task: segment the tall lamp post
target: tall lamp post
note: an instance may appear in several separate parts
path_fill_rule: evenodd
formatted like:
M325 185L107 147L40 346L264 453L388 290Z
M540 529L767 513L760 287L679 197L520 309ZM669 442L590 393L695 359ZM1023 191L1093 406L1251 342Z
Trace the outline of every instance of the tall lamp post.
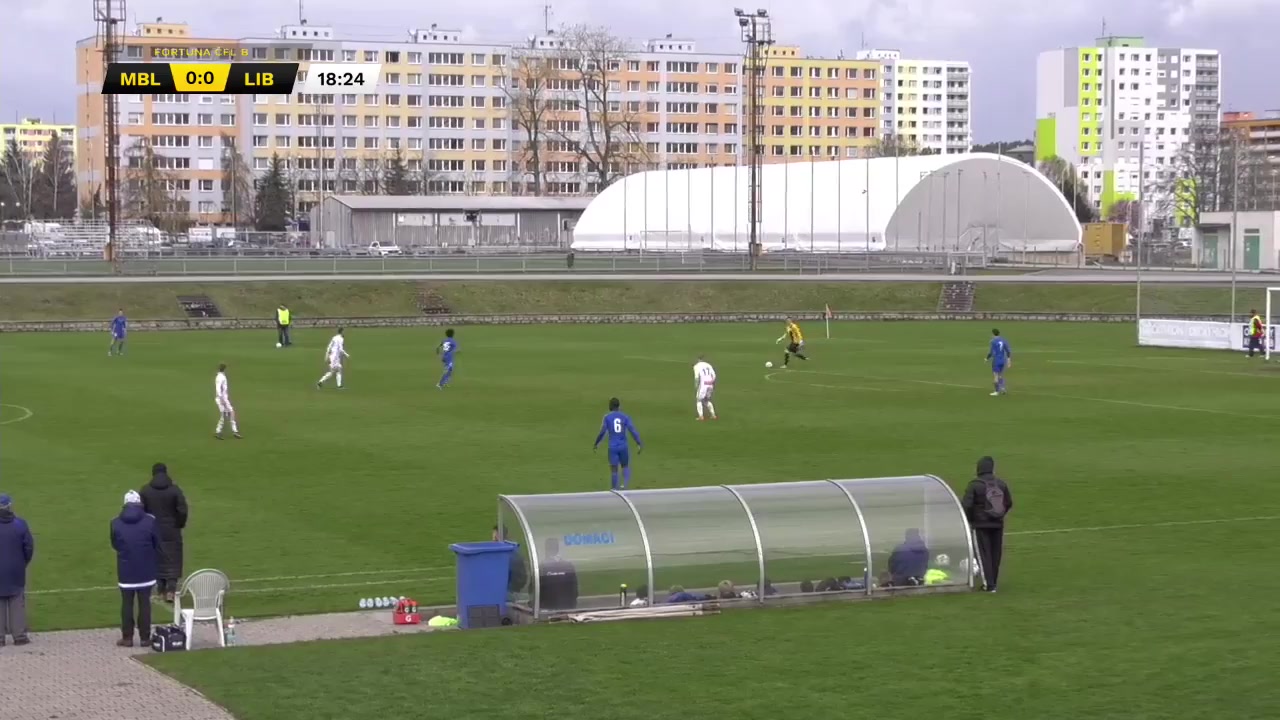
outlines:
M753 14L736 7L734 11L745 47L744 62L748 97L746 102L747 158L749 163L748 216L750 242L749 246L750 268L755 271L761 248L760 230L761 180L761 168L763 157L761 119L762 109L761 104L762 84L767 57L764 49L773 44L771 20L766 9L757 9Z

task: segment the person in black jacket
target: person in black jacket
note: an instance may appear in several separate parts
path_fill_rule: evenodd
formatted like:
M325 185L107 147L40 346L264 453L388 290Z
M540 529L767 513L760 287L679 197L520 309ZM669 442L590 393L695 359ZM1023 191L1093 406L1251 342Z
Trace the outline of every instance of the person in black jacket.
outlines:
M133 647L135 628L143 646L151 642L151 594L157 578L159 542L154 519L143 510L141 497L137 492L129 491L124 497L124 506L118 517L112 519L110 531L111 544L117 555L117 577L122 599L122 639L116 643L122 647Z
M510 554L507 590L511 594L518 594L523 592L528 583L528 574L526 562L519 547ZM508 528L503 528L500 537L498 525L494 525L492 533L492 538L494 542L502 541L511 542L509 538L510 534Z
M154 517L160 542L156 593L163 595L166 602L172 602L183 574L183 532L188 520L188 507L183 491L170 479L165 463L156 463L152 469L152 478L149 484L143 487L140 491L144 511Z
M975 535L980 564L987 592L996 592L1002 558L1004 529L1006 516L1014 508L1013 498L1007 483L994 474L995 462L989 455L978 460L975 479L970 482L963 496L962 505Z

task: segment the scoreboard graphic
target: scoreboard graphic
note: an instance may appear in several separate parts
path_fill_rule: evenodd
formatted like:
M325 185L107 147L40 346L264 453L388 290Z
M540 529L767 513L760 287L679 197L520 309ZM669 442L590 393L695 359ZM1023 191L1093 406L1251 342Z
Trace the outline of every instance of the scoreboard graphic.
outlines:
M381 64L329 63L312 63L300 73L300 64L295 62L227 62L215 63L157 62L110 63L103 83L102 94L165 94L188 93L219 94L267 94L288 95L295 91L317 94L368 92L376 91L381 73Z

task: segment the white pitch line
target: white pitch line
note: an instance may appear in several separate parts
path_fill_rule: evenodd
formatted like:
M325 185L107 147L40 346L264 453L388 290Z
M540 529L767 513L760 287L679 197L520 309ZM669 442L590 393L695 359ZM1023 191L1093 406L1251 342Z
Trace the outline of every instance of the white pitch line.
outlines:
M780 381L773 378L785 371L775 371L764 375L764 380L781 384L786 384L827 389L832 389L852 391L891 392L902 392L898 389L892 388L883 388L866 386L846 385L830 385L811 383Z
M24 413L21 417L0 421L0 426L18 423L30 419L35 415L34 411L27 407L13 404L0 403L0 407L6 407L15 409Z
M1167 405L1111 398L1100 398L1031 391L1015 391L1015 394L1029 396L1102 403L1152 409L1199 413L1264 420L1280 420L1280 415L1252 414L1225 410ZM846 377L857 379L905 383L973 390L983 390L985 386L980 386L905 378L896 378L869 375L798 370L793 372L819 374Z
M1124 530L1221 524L1236 524L1252 522L1267 522L1280 520L1280 515L1225 518L1128 524L1104 526L1018 531L1005 533L1012 536L1032 536L1077 533L1087 533Z
M1220 525L1280 521L1280 515L1174 521L1035 530L1013 531L1005 534L1012 536L1045 536L1063 534L1086 533L1206 525ZM383 577L359 582L285 586L232 590L236 594L262 594L266 593L384 586L395 583L435 583L455 580L453 576L434 576L404 575L416 572L413 568L399 571L382 571ZM28 595L47 595L115 591L118 586L97 586L92 587L33 590L27 591ZM358 571L331 575L279 576L277 580L292 578L350 577L363 575L368 578L374 571ZM262 582L269 578L259 578L237 581L233 581L233 585L252 582Z
M1082 361L1058 360L1050 360L1049 363L1054 364L1106 367L1139 371L1149 371L1153 370L1177 373L1191 373L1258 378L1280 378L1280 375L1268 375L1260 373L1255 373L1195 368L1178 368L1131 364L1090 362Z
M267 582L284 582L302 580L381 576L396 576L414 573L434 573L451 570L452 566L433 566L435 567L405 568L391 570L357 571L337 573L267 577L233 580L233 585L249 584ZM63 594L97 592L119 589L113 586L95 586L72 588L62 588L31 591L27 594ZM313 589L318 586L293 586L297 589ZM263 590L240 590L236 592L264 591Z

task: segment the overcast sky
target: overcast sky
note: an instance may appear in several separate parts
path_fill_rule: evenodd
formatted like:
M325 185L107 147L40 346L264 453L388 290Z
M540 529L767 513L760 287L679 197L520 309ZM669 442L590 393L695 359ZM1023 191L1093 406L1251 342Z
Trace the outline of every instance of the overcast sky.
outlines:
M771 0L762 4L773 17L776 41L800 45L807 54L832 56L842 50L851 54L865 41L868 47L899 49L907 56L970 61L974 69L973 105L975 137L978 142L1031 137L1034 125L1034 66L1038 51L1091 43L1101 32L1104 20L1109 34L1146 36L1149 44L1220 49L1223 55L1224 109L1280 109L1280 0L823 0ZM73 43L94 33L91 0L0 0L0 119L34 116L71 122L75 105ZM334 25L343 37L403 37L407 28L438 24L481 40L517 40L541 29L544 0L487 0L439 5L412 0L305 0L305 14L312 24ZM554 25L579 23L603 24L637 39L673 34L698 41L702 49L735 52L739 50L732 0L552 0ZM266 34L298 17L296 0L128 0L130 20L163 18L190 23L196 35L231 37Z

